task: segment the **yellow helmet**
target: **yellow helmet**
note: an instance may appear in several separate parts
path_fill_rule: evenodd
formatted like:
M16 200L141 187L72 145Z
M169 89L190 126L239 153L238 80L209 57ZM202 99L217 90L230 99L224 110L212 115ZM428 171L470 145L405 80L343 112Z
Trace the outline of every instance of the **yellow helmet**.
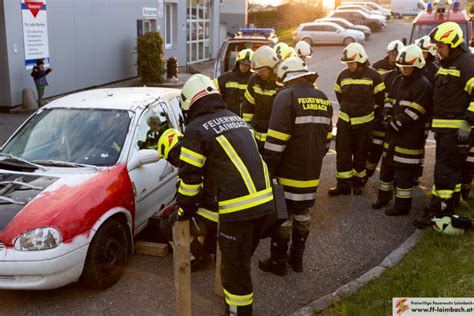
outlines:
M456 48L463 42L464 38L463 33L461 28L458 23L452 22L446 22L439 25L431 31L429 35L433 43L447 44L452 48Z
M274 46L273 49L274 50L276 54L278 59L281 60L282 60L282 56L281 58L282 52L285 52L288 47L288 45L287 44L283 42L280 42Z
M179 142L182 139L183 135L181 132L176 129L172 128L168 128L160 137L158 143L158 156L161 158L168 159L171 151Z
M182 88L181 93L181 106L183 110L189 110L192 104L203 97L212 94L219 94L219 93L214 84L210 78L204 75L200 74L195 74L190 77L186 82Z
M422 51L425 52L429 53L434 56L435 56L436 52L435 49L435 45L431 43L431 40L428 34L416 40L415 41L415 45L416 45L421 48Z
M270 47L265 45L258 48L255 52L251 60L251 66L252 70L258 70L267 67L271 69L272 69L277 65L278 61L277 55L276 54L274 50Z
M425 62L421 48L416 45L410 45L405 47L400 50L397 57L396 64L399 67L411 67L424 68Z
M345 47L342 53L341 62L344 63L349 63L353 62L364 63L368 60L368 57L362 45L358 43L351 43Z
M239 63L247 65L250 65L251 63L251 59L254 53L251 49L245 49L241 51L240 51L236 58L236 64Z
M293 47L287 46L287 47L283 52L282 50L281 60L284 61L289 58L296 57L298 57L296 51Z

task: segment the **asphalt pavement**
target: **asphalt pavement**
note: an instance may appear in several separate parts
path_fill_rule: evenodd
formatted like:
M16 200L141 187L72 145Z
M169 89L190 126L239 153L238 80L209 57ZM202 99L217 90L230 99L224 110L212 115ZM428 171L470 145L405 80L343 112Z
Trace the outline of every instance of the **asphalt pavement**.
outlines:
M257 262L269 255L269 240L262 241L252 260L252 275L254 283L254 305L255 315L286 315L297 310L312 301L335 290L342 285L358 277L379 263L415 231L412 221L428 202L425 192L432 182L434 155L434 144L430 139L427 144L426 164L420 187L415 190L414 209L409 216L394 218L385 216L382 210L374 210L369 207L376 196L378 173L368 182L362 196L329 197L326 190L335 185L335 153L332 149L325 158L316 205L311 209L312 223L304 259L304 272L298 274L291 271L286 277L280 277L261 272L257 267ZM48 291L0 291L0 314L46 314L50 315L77 314L160 315L175 315L172 256L162 258L139 255L134 255L122 279L112 288L102 291L89 290L75 283L60 289ZM193 315L223 315L223 300L214 295L214 265L206 270L192 274ZM342 46L314 47L314 56L309 63L310 69L319 72L318 86L334 101L333 86L338 73L344 66L339 61ZM400 39L409 35L410 23L391 20L383 32L373 34L365 46L372 62L383 57L385 45L393 39ZM0 144L11 130L23 120L25 116L0 114Z

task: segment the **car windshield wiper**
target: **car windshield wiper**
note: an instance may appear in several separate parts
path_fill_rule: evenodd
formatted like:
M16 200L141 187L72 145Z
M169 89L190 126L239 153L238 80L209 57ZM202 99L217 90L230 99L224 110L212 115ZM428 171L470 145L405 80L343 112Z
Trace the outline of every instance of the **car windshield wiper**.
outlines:
M34 167L35 169L39 169L44 170L44 167L40 165L29 161L13 155L12 154L2 153L0 151L0 156L8 157L10 159L15 161L16 162L20 162L20 163Z
M98 167L93 165L79 163L71 162L56 160L33 160L33 162L42 165L51 166L70 167L94 168L94 169L98 170Z

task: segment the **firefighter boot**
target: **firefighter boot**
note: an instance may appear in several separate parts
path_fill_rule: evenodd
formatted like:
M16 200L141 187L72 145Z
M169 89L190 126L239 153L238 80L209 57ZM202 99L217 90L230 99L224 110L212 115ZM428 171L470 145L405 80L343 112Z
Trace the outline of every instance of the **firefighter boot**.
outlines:
M305 247L305 243L308 237L309 232L303 232L297 229L293 229L292 234L292 241L290 249L290 254L288 258L288 263L292 268L294 272L303 272L303 255Z
M192 254L195 258L196 259L191 260L191 272L194 272L199 270L204 269L209 266L212 262L212 258L201 243L197 238L194 238L190 245L190 249Z
M283 276L287 275L287 267L286 262L289 239L283 238L277 236L273 236L271 242L271 257L264 260L259 261L259 268L263 271L272 273L279 276Z
M351 187L348 183L338 182L336 187L335 188L331 188L328 192L329 196L338 196L342 194L343 195L350 195L351 193Z
M386 206L390 202L393 197L393 192L391 191L384 191L380 189L379 188L377 199L376 201L372 203L372 208L375 209L380 209Z

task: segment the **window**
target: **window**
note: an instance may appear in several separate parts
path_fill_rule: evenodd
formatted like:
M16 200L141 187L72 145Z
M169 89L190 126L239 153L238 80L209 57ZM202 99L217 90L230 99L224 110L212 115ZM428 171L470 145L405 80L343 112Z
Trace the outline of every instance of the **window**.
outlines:
M176 26L175 20L176 10L176 4L166 4L165 15L165 48L167 49L172 48L175 42Z
M156 19L145 19L143 23L144 23L144 33L153 32L157 31L156 30Z
M302 30L305 31L322 31L324 30L324 26L312 25L308 26L307 26Z

